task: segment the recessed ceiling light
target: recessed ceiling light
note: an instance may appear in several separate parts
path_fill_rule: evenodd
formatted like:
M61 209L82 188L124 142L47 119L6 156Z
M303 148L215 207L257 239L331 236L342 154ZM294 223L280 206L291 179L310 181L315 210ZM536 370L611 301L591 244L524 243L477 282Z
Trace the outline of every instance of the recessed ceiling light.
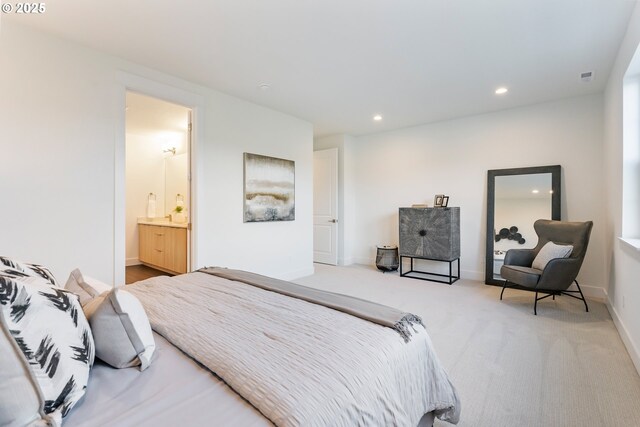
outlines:
M535 189L533 190L532 191L533 194L538 194L539 192L539 190Z
M553 190L549 190L549 194L553 194Z
M495 90L495 94L500 95L504 94L508 92L508 88L504 87L501 87Z
M271 88L270 84L266 83L263 83L259 84L258 88L263 91L269 90Z
M382 120L382 116L378 114L379 115L375 115L373 118L374 121L380 121Z

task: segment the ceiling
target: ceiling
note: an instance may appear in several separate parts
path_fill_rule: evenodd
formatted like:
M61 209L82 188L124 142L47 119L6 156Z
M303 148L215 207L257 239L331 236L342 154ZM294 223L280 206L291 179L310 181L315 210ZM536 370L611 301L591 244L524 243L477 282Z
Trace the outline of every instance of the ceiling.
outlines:
M602 91L637 0L269 0L181 0L136 0L84 1L58 0L47 3L46 13L40 16L4 15L8 18L114 55L310 121L317 136L339 133L359 135ZM593 69L596 78L590 83L581 83L579 73ZM498 86L507 86L510 92L499 97L493 93ZM378 123L372 120L374 113L384 116ZM258 88L263 82L271 87L265 90Z

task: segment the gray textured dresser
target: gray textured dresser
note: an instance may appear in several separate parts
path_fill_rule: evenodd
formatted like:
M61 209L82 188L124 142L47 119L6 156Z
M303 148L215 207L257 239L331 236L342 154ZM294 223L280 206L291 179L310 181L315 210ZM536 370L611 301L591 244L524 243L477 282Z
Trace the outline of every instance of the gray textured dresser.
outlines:
M451 284L460 278L460 207L447 207L445 208L399 208L399 235L400 275ZM414 259L449 262L449 274L433 273L414 269ZM410 258L411 268L407 271L403 271L403 258ZM457 262L457 275L453 273L453 262ZM442 280L443 276L447 280Z

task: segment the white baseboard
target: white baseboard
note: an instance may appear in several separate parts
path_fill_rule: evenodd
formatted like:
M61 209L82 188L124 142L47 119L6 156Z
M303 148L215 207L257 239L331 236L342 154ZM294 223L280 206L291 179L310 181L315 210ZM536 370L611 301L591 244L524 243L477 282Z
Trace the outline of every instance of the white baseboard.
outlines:
M126 259L125 265L128 266L140 265L141 263L139 259L137 258L130 258Z
M638 346L634 342L623 323L618 314L615 308L607 296L606 302L606 306L610 314L622 340L633 362L635 367L640 375L640 352Z
M364 257L355 257L354 259L353 257L352 263L363 265L375 265L375 259L372 259Z
M585 297L597 300L601 302L608 302L608 297L607 293L605 289L601 287L585 285L581 285L580 287Z
M475 271L471 270L465 270L461 269L460 274L462 279L472 280L476 281L480 281L484 282L485 280L485 276L484 272Z
M354 264L354 260L351 258L343 258L345 259L339 258L338 261L338 265L346 266L349 265Z

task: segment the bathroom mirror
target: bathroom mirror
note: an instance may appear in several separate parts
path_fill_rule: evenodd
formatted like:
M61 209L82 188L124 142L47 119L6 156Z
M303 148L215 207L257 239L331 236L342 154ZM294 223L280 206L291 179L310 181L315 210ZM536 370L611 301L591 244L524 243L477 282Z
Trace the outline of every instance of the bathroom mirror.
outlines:
M488 170L486 258L485 280L486 284L503 286L504 281L500 275L500 271L507 249L529 249L535 247L538 239L532 224L538 219L561 220L561 165L534 167L492 170Z
M189 192L188 167L188 153L183 153L164 158L164 166L165 170L164 179L164 205L165 215L171 215L176 207L178 193L181 197L183 206L188 208L189 204L188 198Z

